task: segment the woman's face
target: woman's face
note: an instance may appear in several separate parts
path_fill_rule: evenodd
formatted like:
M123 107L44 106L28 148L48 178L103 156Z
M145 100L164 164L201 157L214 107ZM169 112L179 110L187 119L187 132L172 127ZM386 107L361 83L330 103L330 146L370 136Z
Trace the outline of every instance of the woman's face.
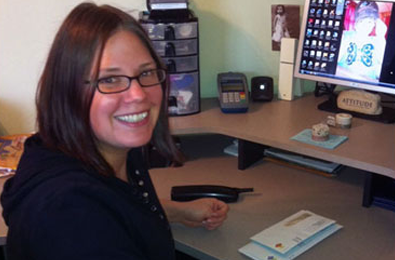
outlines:
M135 78L131 83L130 88L123 92L112 94L102 94L96 89L90 109L90 123L94 133L98 141L98 147L101 152L107 153L116 150L128 150L133 147L138 147L144 145L149 142L159 114L162 100L162 89L160 84L154 86L142 88L142 87ZM109 39L104 48L102 58L100 62L99 79L112 76L125 75L131 77L136 76L145 71L151 69L155 69L157 66L148 50L137 36L127 31L119 31Z

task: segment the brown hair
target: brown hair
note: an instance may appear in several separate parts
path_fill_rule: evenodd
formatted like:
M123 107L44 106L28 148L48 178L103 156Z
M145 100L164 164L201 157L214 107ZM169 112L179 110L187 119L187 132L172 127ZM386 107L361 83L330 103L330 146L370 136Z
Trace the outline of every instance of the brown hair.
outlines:
M159 57L155 52L145 31L134 18L119 9L106 5L100 6L90 3L82 3L73 9L62 24L54 40L39 83L36 97L37 119L39 134L45 145L51 149L58 150L83 162L86 167L96 169L102 175L114 175L114 171L97 149L94 135L90 125L89 112L95 88L84 83L92 68L96 69L95 81L98 73L100 58L106 41L115 33L120 30L125 30L133 33L139 38L149 51L156 63L158 68L164 68ZM170 136L167 115L167 98L168 94L167 81L162 84L164 91L162 105L157 124L154 130L151 142L167 159L174 161L180 161L181 157ZM93 64L97 52L99 57L97 64Z

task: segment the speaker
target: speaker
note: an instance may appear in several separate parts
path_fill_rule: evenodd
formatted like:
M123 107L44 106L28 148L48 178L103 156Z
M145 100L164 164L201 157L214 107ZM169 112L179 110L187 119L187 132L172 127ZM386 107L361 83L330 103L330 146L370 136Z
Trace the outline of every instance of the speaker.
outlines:
M251 80L251 97L253 101L271 101L273 98L273 79L270 77L259 76L257 77L253 77Z
M297 45L297 40L292 38L282 38L281 44L279 75L278 98L280 99L292 101L295 96L300 96L303 94L303 90L302 81L299 79L294 78L293 73L294 75L294 65L296 53Z

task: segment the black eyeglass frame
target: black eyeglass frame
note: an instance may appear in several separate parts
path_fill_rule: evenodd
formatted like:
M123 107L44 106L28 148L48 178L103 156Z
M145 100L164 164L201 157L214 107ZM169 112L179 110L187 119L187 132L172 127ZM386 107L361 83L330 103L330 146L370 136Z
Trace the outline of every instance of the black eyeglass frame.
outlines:
M87 81L86 80L85 84L92 84L100 93L105 94L115 94L123 92L129 89L133 80L137 80L141 87L145 88L146 87L151 87L156 85L161 84L166 81L167 75L167 71L164 69L149 69L151 70L146 70L140 73L139 75L132 77L125 75L117 75L100 78L93 82ZM118 78L120 77L125 78L129 80L128 86L124 89L118 91L112 92L106 92L101 90L99 86L99 82L106 79L110 78L114 78L114 77ZM149 85L141 83L140 78L143 74L149 72L153 72L151 71L156 71L163 74L157 74L159 75L163 75L161 79L160 79L158 83L150 84Z

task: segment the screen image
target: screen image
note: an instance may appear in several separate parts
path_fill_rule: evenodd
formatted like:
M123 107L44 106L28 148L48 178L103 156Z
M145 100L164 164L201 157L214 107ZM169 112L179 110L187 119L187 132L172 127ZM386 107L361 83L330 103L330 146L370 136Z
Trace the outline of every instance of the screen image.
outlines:
M295 70L295 76L301 78L322 82L386 93L395 94L395 6L394 1L327 0L306 0Z

